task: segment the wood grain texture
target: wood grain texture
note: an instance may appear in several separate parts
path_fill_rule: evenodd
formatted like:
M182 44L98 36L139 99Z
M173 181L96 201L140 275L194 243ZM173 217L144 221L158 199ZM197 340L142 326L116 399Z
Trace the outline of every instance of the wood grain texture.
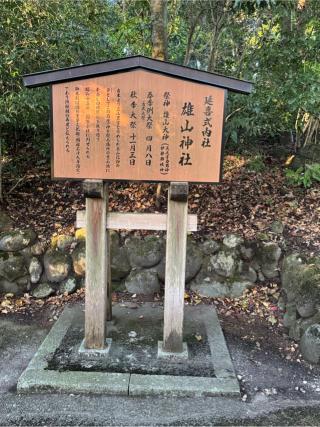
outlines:
M183 326L184 304L185 276L187 235L187 217L188 205L187 201L176 201L171 199L171 192L177 192L173 187L180 183L170 184L168 199L167 230L166 253L165 288L164 317L163 349L168 352L182 352L183 348Z
M83 187L84 196L87 198L87 197L92 198L103 198L104 196L104 185L103 181L99 180L87 179L85 180L84 180L82 185Z
M107 321L111 321L112 319L112 286L111 265L111 239L109 230L107 228L106 233L106 237L107 241L106 242L107 246L106 263L107 285L107 309L106 313ZM108 211L107 213L107 219L108 217Z
M123 213L111 212L107 214L106 225L107 229L116 229L139 230L167 230L167 214L132 213ZM197 231L197 215L191 214L187 216L187 231L192 232ZM86 211L77 211L76 216L76 228L84 228L86 225Z
M171 76L175 78L188 80L193 82L205 84L222 88L231 91L248 94L252 92L253 88L253 83L251 82L204 71L175 64L156 60L139 55L135 56L122 58L85 65L76 66L49 71L43 71L23 76L23 82L26 87L34 87L65 82L74 81L79 79L90 78L115 73L121 73L124 79L126 76L122 74L139 68L153 72Z
M149 181L220 182L225 89L166 76L143 70L135 70L125 74L116 74L56 84L52 86L53 144L53 177L57 178ZM212 101L210 106L205 103L208 98ZM135 163L131 162L131 155L135 156ZM188 105L193 107L187 112ZM182 156L184 160L180 163Z
M85 281L86 285L85 308L85 347L89 349L101 349L105 348L106 342L106 326L107 292L107 280L106 261L108 258L108 251L106 233L106 208L108 200L108 193L107 184L104 184L103 198L86 198L86 276Z
M188 200L189 186L188 182L182 183L176 183L172 182L171 185L170 199L174 201L178 201L185 202Z

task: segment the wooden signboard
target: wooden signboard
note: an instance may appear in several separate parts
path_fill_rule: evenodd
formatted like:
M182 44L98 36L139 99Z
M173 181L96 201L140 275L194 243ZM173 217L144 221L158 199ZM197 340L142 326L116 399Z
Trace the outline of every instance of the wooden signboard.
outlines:
M228 90L243 93L249 93L252 87L251 83L215 74L150 59L139 56L112 61L32 74L24 77L24 82L27 87L35 87L50 84L52 93L51 129L53 145L52 177L56 179L99 179L109 181L116 180L202 182L215 183L220 181L222 172L222 152L224 113Z
M226 90L160 75L145 70L136 70L125 75L119 74L57 84L52 88L53 135L53 177L60 178L118 180L160 181L216 182L220 180L221 161L222 131Z
M252 83L138 56L112 61L32 74L23 77L27 88L51 84L51 132L53 144L52 178L85 180L86 212L79 218L85 218L86 236L86 296L84 348L88 351L106 351L106 318L111 319L112 310L111 295L110 243L108 228L115 227L158 229L167 229L164 323L163 342L159 343L159 358L179 354L184 358L183 319L187 232L196 229L196 219L188 215L188 182L202 182L215 183L220 181L222 172L222 152L224 113L228 90L241 93L251 93ZM108 213L108 186L105 181L130 180L158 182L169 181L168 212L165 218L157 213L148 216Z

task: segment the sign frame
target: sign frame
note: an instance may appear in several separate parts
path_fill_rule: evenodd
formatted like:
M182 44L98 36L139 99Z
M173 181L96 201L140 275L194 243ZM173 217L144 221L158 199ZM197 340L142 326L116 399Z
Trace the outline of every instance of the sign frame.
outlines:
M219 170L219 176L216 182L199 180L189 181L195 184L218 184L222 181L223 171L223 162L226 139L225 126L226 108L228 91L249 94L252 89L252 83L224 76L216 73L212 73L153 59L148 58L141 56L135 56L126 58L86 65L77 66L68 68L31 74L24 76L24 83L26 87L37 87L46 85L50 85L50 130L51 152L51 179L58 181L63 180L78 181L82 181L87 178L81 177L54 177L54 165L55 151L53 125L54 121L53 112L53 85L70 81L83 80L115 74L129 73L132 71L141 69L150 72L203 85L213 86L224 91L224 105L222 106L223 116L221 142L217 141L221 146L221 150ZM91 178L94 179L101 179L106 182L128 182L130 181L152 183L170 182L170 179L146 179L132 180L125 178ZM186 180L173 179L182 182Z
M51 156L51 179L55 181L60 181L64 180L80 182L88 178L62 177L58 177L54 176L55 152L54 132L53 125L54 121L53 108L53 88L50 84L50 140L51 150L50 148ZM220 89L223 90L223 104L222 108L223 112L223 122L221 127L222 131L221 140L221 147L219 167L219 177L218 181L214 182L208 181L189 181L193 184L207 184L216 185L222 182L223 174L223 167L224 153L226 141L225 125L227 102L228 94L226 89ZM173 180L150 180L146 179L138 180L131 179L101 178L91 178L94 179L101 179L106 182L131 182L152 183L150 184L159 183L168 183ZM180 180L178 179L174 179L175 182L185 182L185 179Z
M86 277L85 325L84 351L105 354L110 346L110 340L106 342L106 320L112 319L111 289L110 238L107 226L108 208L108 182L117 180L113 179L100 179L53 178L70 180L83 181L83 187L86 200L86 225L87 233L86 256L87 269ZM184 297L188 215L188 182L182 181L169 183L167 221L166 267L163 341L158 343L158 357L166 356L183 359L188 356L183 336ZM133 70L142 69L176 78L217 87L223 90L224 101L223 106L219 180L221 181L225 141L225 132L224 127L225 121L227 94L228 90L240 93L250 93L252 89L252 83L219 75L139 56L116 60L33 74L24 76L24 83L26 87L51 86L50 95L51 110L50 115L51 145L52 154L51 169L53 175L54 144L53 137L53 103L52 88L55 84L70 81L86 79L111 74L129 72ZM164 182L162 181L144 181L140 182ZM120 179L116 181L131 181Z

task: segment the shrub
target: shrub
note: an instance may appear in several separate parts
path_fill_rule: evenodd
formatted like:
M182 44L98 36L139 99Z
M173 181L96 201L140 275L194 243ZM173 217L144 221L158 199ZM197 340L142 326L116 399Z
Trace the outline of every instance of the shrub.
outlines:
M295 185L302 185L306 188L310 187L316 182L320 182L320 163L314 163L312 164L306 164L305 167L301 167L296 170L287 169L285 174L290 184Z

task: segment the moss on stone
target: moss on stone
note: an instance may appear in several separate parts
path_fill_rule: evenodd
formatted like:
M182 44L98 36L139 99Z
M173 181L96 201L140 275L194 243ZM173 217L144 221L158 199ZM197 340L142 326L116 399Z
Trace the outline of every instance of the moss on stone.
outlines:
M2 261L6 261L9 258L10 254L9 252L1 252L0 250L0 264Z
M10 252L16 252L21 250L33 244L36 240L37 236L35 232L31 229L26 229L24 230L17 230L5 231L0 234L0 250Z
M81 229L76 230L75 234L75 238L78 240L85 240L86 238L86 229L84 228L79 228Z
M132 237L127 239L125 243L125 246L128 252L129 259L132 267L143 267L147 268L152 267L156 265L160 262L164 252L163 247L162 240L154 236L149 237L144 239L140 239L136 237Z
M315 264L306 265L299 273L297 280L299 290L297 295L304 300L318 300L320 297L320 268Z

